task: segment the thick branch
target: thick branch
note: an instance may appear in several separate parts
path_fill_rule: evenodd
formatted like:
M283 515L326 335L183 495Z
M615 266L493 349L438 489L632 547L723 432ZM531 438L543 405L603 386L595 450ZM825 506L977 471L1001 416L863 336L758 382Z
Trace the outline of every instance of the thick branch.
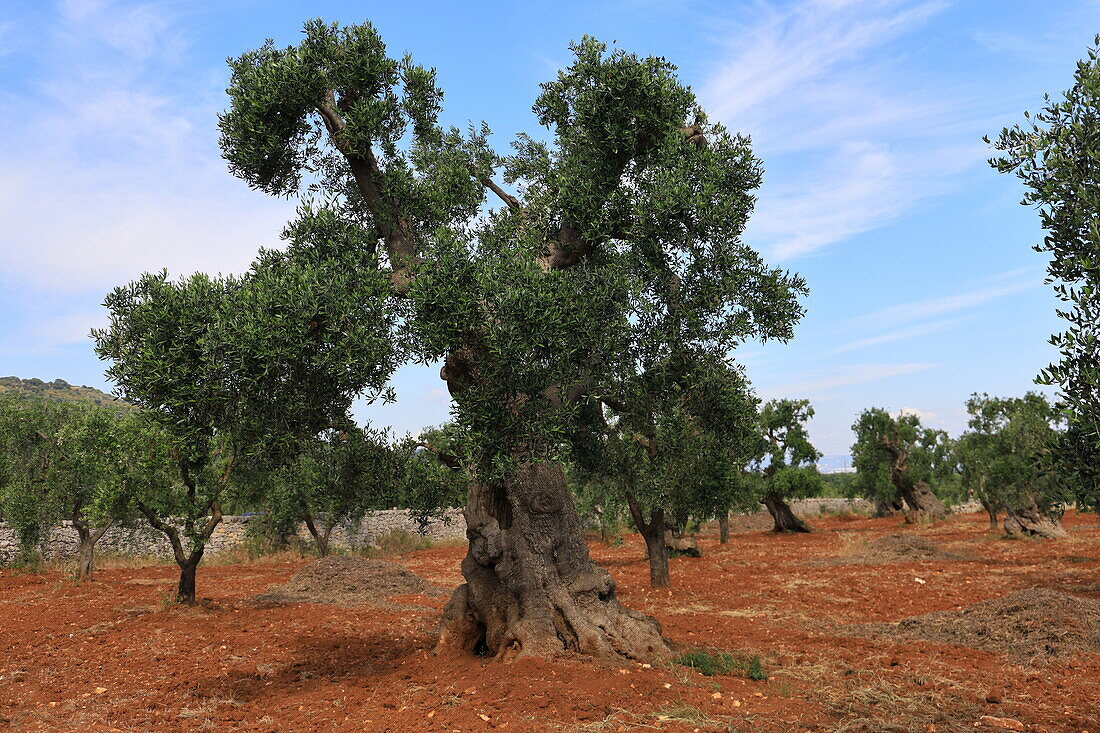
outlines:
M463 467L460 461L453 455L441 450L426 442L421 441L414 445L423 448L434 454L441 463L452 469L461 470Z
M477 180L486 188L491 191L506 204L512 209L516 211L522 211L523 207L518 199L505 191L489 178L484 176L476 176Z

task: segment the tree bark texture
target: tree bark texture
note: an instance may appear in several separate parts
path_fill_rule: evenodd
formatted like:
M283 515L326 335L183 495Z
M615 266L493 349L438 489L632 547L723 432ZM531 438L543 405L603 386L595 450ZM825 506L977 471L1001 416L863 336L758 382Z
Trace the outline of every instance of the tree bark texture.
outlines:
M774 524L773 532L797 532L806 533L811 531L807 525L793 513L793 511L780 495L773 493L768 493L761 501L767 508L773 519Z
M900 492L903 499L909 508L905 515L907 523L916 523L924 521L934 521L946 517L948 512L945 506L932 491L930 486L924 481L914 482L904 476L899 483Z
M646 544L651 586L656 587L666 587L670 586L669 561L669 546L666 540L666 528L665 517L663 509L655 509L650 512L650 520L646 520L644 514L633 493L628 491L627 495L628 505L635 525Z
M1037 537L1045 539L1056 539L1068 536L1068 532L1064 528L1059 521L1053 519L1040 511L1034 502L1030 502L1021 507L1009 509L1004 520L1004 530L1008 535L1017 537L1028 536Z
M524 656L552 657L568 651L606 658L657 659L668 657L669 646L656 619L621 606L615 595L615 583L608 572L591 561L583 536L581 524L559 463L541 462L518 466L514 478L501 487L471 485L465 510L469 548L461 569L467 582L458 588L444 610L438 649L477 651L505 661Z
M72 523L78 534L78 540L76 574L77 582L83 582L92 580L94 568L94 550L96 544L106 531L110 525L109 523L96 531L82 519L74 516Z
M720 544L727 544L729 539L729 515L728 512L718 519L720 540Z

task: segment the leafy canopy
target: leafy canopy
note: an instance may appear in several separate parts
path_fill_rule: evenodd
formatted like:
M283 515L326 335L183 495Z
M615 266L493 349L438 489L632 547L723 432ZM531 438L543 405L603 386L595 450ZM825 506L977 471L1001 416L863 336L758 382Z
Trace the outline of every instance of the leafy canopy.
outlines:
M1060 350L1062 358L1040 374L1039 383L1057 385L1065 403L1068 426L1058 455L1081 488L1081 500L1100 506L1100 52L1094 47L1077 65L1073 85L1059 101L1046 97L1046 105L1034 116L1025 112L1026 123L1003 129L993 145L1002 155L989 161L998 171L1015 173L1027 188L1022 203L1037 208L1046 236L1034 249L1050 254L1046 281L1055 284L1056 296L1068 306L1056 312L1066 323L1066 330L1051 337L1050 342Z

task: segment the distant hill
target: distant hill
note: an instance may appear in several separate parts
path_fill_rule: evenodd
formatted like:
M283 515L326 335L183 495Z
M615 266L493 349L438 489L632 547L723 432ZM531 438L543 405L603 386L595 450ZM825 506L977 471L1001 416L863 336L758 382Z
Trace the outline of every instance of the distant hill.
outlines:
M22 396L113 407L124 409L131 407L130 403L91 387L71 385L64 380L58 379L48 382L36 378L26 379L10 376L0 378L0 394L17 394Z

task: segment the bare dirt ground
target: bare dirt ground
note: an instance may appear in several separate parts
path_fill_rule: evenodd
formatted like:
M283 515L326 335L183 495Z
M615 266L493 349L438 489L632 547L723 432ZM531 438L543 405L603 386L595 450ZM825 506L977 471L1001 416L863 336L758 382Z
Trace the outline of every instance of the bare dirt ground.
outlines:
M1100 598L1100 528L1094 515L1067 516L1071 538L1053 542L1004 540L986 532L985 515L966 515L913 531L896 519L814 517L815 534L778 536L748 526L721 547L714 532L702 535L703 557L672 560L672 590L651 591L641 540L630 535L620 547L593 543L593 553L615 576L624 603L657 616L669 637L686 646L712 647L762 658L768 681L735 674L707 677L679 665L596 665L577 659L496 664L476 657L434 656L430 653L444 597L432 586L456 586L462 548L425 549L388 558L426 580L425 592L387 597L382 604L344 605L256 600L294 577L310 560L267 558L244 564L200 567L198 607L171 606L175 566L104 569L90 585L74 586L59 572L36 574L0 571L0 730L477 731L499 729L515 731L1100 731L1100 659L1093 613ZM897 533L919 535L934 544L894 553L898 540L874 541ZM998 602L1016 591L1040 588L1055 594L1031 592Z

